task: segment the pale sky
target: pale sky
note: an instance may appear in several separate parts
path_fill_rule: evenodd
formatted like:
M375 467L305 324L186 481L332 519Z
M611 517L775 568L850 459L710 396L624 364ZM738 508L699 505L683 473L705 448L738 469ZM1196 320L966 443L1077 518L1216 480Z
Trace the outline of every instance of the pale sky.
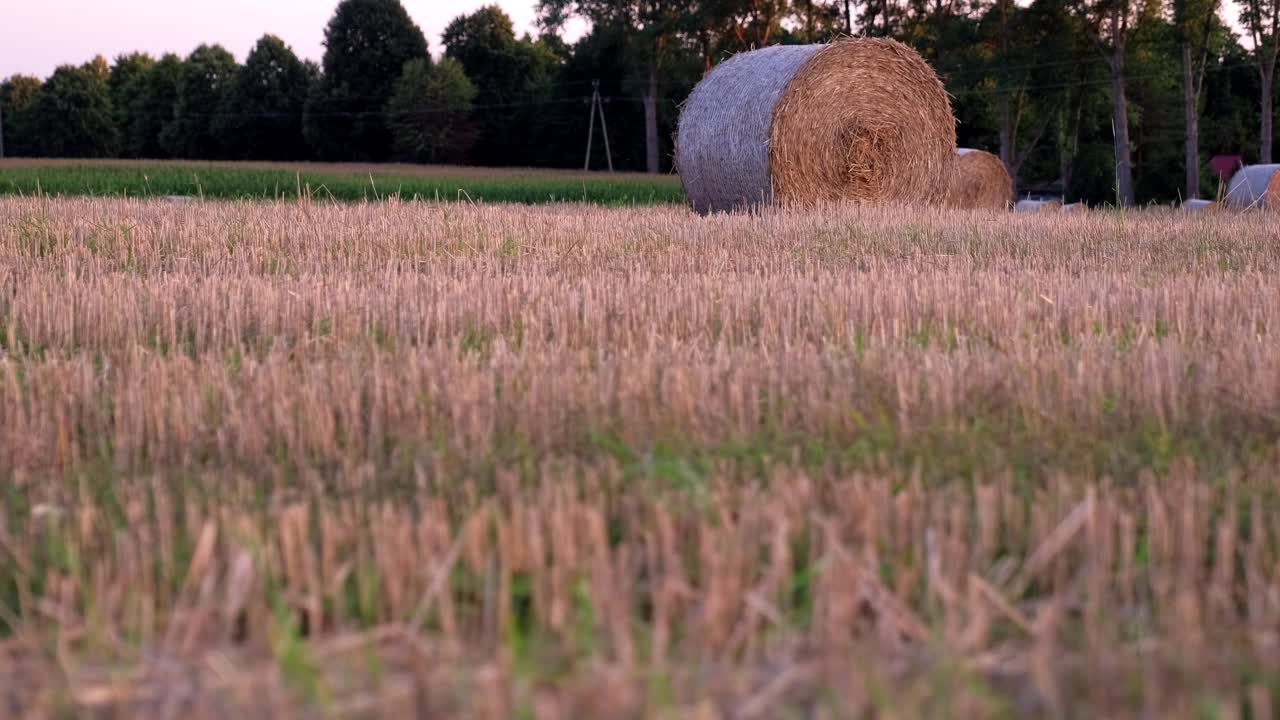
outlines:
M141 49L156 56L169 51L185 56L202 42L223 44L242 62L254 43L265 33L277 34L301 57L319 61L323 53L323 31L339 0L0 0L0 79L19 73L47 77L59 64L80 64L100 53L109 60L122 53ZM410 14L426 35L433 56L441 53L440 33L454 17L496 2L512 17L518 35L533 29L535 0L401 0Z

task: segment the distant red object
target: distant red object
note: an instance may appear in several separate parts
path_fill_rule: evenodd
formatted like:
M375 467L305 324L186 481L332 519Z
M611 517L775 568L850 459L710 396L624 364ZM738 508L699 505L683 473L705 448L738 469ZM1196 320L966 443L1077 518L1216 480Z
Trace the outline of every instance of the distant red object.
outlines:
M1209 161L1209 165L1215 172L1220 180L1229 178L1233 174L1235 170L1243 165L1243 157L1239 155L1219 155L1214 157Z

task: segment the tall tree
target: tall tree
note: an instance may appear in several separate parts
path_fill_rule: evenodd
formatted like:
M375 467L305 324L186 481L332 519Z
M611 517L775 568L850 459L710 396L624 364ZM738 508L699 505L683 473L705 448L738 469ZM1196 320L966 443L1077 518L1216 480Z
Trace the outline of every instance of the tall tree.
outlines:
M824 42L846 32L846 24L845 5L838 0L793 0L791 12L795 27L793 37L800 43Z
M801 27L811 32L815 30L818 17L811 0L804 7L794 8L791 0L702 0L699 7L689 15L689 19L699 25L709 26L713 33L721 38L722 50L737 52L749 50L773 44L784 33L783 22L794 14L799 15ZM805 0L798 0L799 4L804 5Z
M40 150L37 143L38 127L32 114L35 99L41 88L41 81L35 77L20 75L15 75L0 83L0 111L3 115L4 130L4 154L8 157L27 157L37 155Z
M223 147L215 127L226 94L234 82L238 66L232 54L219 45L201 45L192 52L183 65L173 119L162 129L161 142L170 156L189 159L211 159L220 157Z
M1241 0L1240 20L1253 43L1255 60L1261 84L1260 105L1261 121L1260 144L1260 163L1267 164L1272 162L1274 133L1273 125L1274 109L1273 95L1277 57L1280 50L1280 0Z
M693 0L539 0L539 9L543 24L550 28L560 28L571 15L588 20L597 27L607 26L625 29L638 43L644 67L643 105L645 122L646 168L649 173L659 173L660 161L657 106L659 93L660 75L667 48L679 41L678 33L691 11L696 9Z
M860 33L872 37L889 37L898 35L905 11L902 4L893 0L864 0L862 10L858 18L858 28Z
M1015 118L1014 99L1011 95L1009 66L1012 55L1011 48L1010 15L1017 10L1012 0L995 0L995 11L997 22L997 48L999 67L997 89L999 100L999 157L1014 180L1014 193L1017 194L1017 168L1019 164L1016 143L1016 134L1017 122ZM1017 97L1024 98L1026 84L1024 83Z
M139 157L135 152L136 147L127 140L135 133L131 126L138 120L132 111L135 102L143 87L141 79L155 64L155 60L149 54L136 52L118 56L110 68L108 84L116 126L121 136L120 154L124 157Z
M145 158L164 158L170 156L160 139L165 128L174 120L183 74L184 61L178 56L171 53L164 55L154 64L130 81L132 88L123 93L130 98L127 109L127 120L121 128L123 154L128 157Z
M226 157L236 159L295 160L306 157L307 147L303 134L303 112L314 74L279 37L267 34L257 42L226 93L215 127Z
M91 60L83 65L82 69L91 74L94 78L103 82L108 82L110 75L110 66L105 57L99 54Z
M332 160L384 160L390 155L391 141L383 110L407 61L427 57L427 42L421 30L412 20L399 0L342 0L326 29L322 79L315 85L306 105L304 124L307 139L322 157Z
M38 132L36 143L39 154L54 157L73 157L94 158L111 157L117 152L119 139L112 112L106 72L95 61L79 67L67 65L57 68L36 94L30 109L31 119Z
M1204 84L1204 108L1200 123L1201 145L1206 151L1239 154L1252 159L1258 156L1259 143L1257 99L1260 91L1253 53L1242 45L1236 35L1225 24L1215 32L1215 38L1211 42L1211 55L1212 81Z
M1078 9L1099 52L1105 61L1111 76L1113 141L1115 161L1115 182L1117 203L1125 208L1136 203L1133 183L1132 152L1130 141L1126 70L1126 55L1130 41L1137 28L1139 17L1153 8L1137 0L1080 0Z
M407 62L386 109L396 158L412 162L458 162L465 158L470 145L475 141L475 134L470 126L469 117L477 91L458 61L447 57L434 65L428 57Z
M1185 197L1189 199L1199 198L1200 190L1199 133L1202 94L1206 69L1209 57L1209 42L1216 23L1220 0L1171 0L1170 7L1173 25L1178 36L1181 59L1185 132L1184 140L1185 172Z
M1060 0L1037 0L1027 7L1018 6L1011 0L996 0L981 19L979 36L992 51L985 63L974 57L968 72L987 72L990 78L987 85L974 88L970 91L987 101L984 119L994 123L1000 157L1013 179L1016 194L1024 165L1050 134L1049 130L1061 117L1059 109L1072 101L1071 86L1062 82L1061 69L1065 64L1074 65L1073 72L1079 80L1086 81L1090 69L1089 41L1082 37L1081 24ZM1057 62L1045 63L1045 57L1055 58Z
M553 76L560 61L550 46L527 38L517 40L511 18L495 4L453 19L442 35L446 57L456 60L477 89L475 121L480 133L472 159L483 165L523 165L528 163L539 116L547 110Z

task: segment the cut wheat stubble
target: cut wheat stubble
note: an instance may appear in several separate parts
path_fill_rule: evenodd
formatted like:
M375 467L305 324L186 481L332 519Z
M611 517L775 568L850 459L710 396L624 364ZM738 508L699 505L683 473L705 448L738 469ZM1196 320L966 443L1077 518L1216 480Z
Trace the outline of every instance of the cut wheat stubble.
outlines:
M1280 433L1280 359L1270 341L1280 327L1280 251L1265 213L1193 216L1165 211L969 217L938 208L849 208L696 218L683 209L211 203L0 200L0 466L13 476L0 530L0 571L11 589L0 616L16 638L0 644L0 699L23 711L62 691L81 712L150 717L181 701L187 718L303 716L317 704L297 688L318 687L334 716L508 717L533 704L544 717L703 715L772 717L823 706L872 714L884 687L902 717L928 716L943 682L955 715L1156 715L1169 718L1209 696L1267 709L1271 691L1241 666L1280 672L1266 637L1280 623L1277 518L1261 500L1279 493L1274 452Z

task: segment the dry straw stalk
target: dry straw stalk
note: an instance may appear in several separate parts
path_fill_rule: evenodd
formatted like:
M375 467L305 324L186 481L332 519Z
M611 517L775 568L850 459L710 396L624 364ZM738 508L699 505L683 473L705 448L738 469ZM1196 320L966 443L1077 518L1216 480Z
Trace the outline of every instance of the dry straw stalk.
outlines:
M942 208L870 207L693 218L687 210L387 203L189 203L11 198L0 202L0 717L365 718L1190 717L1276 717L1280 607L1280 352L1280 247L1267 214L1068 213L961 220Z

